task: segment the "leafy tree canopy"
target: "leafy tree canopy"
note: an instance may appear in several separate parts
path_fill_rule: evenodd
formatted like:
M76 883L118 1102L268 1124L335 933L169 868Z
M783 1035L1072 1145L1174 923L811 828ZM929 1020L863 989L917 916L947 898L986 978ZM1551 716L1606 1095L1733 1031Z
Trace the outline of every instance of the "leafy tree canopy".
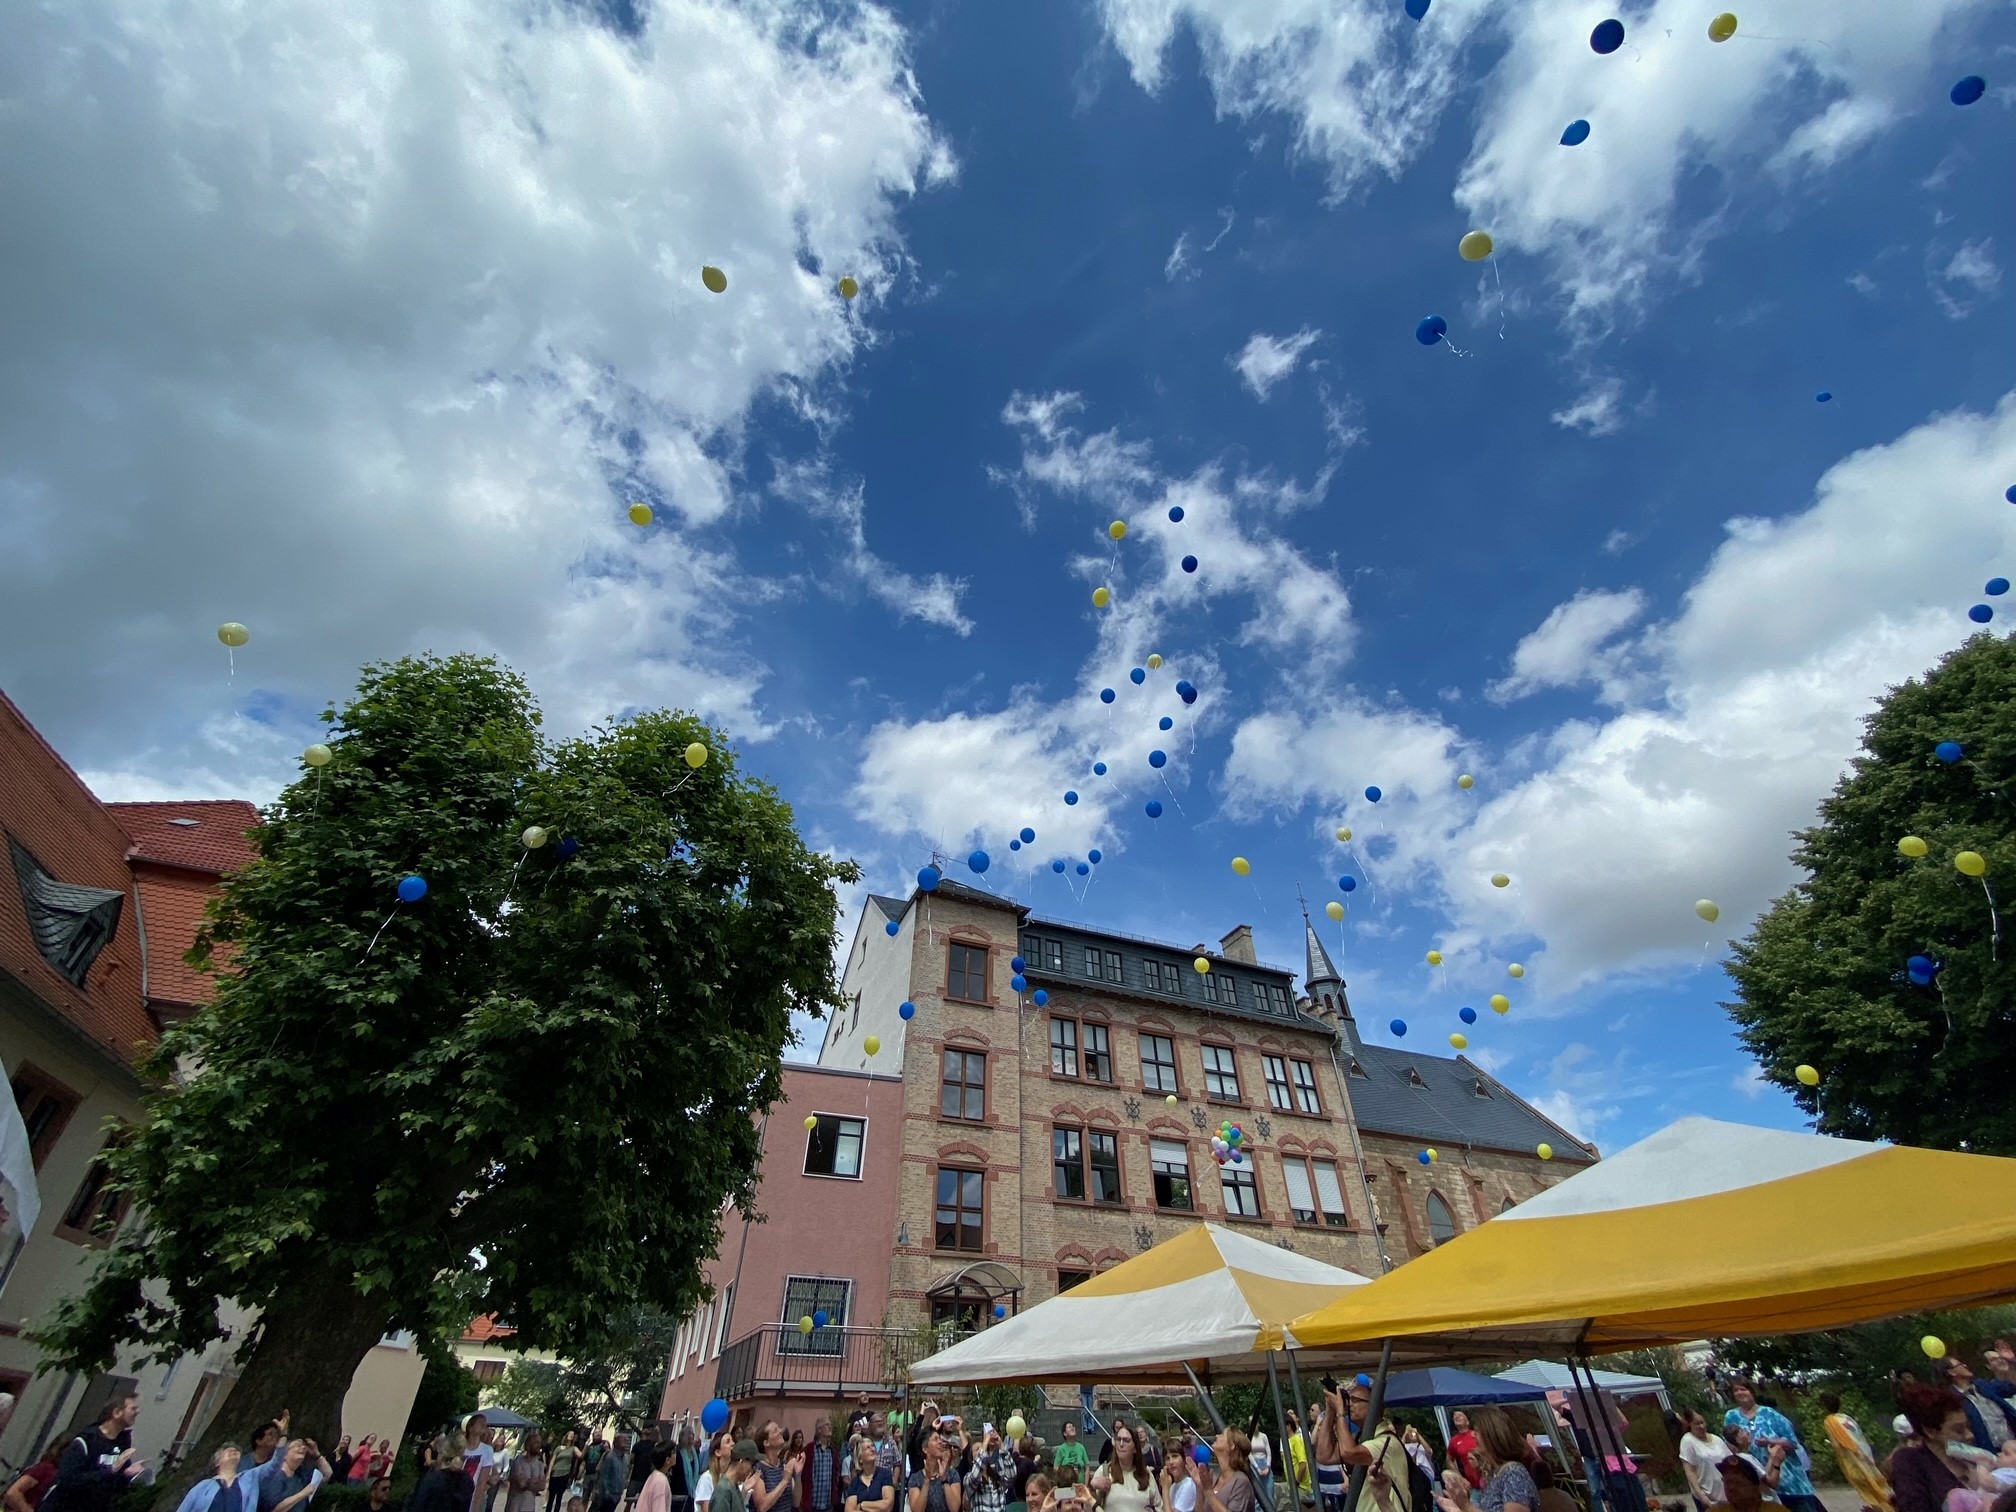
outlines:
M614 1311L596 1335L561 1363L515 1360L488 1399L534 1420L550 1432L614 1420L622 1430L634 1431L655 1417L679 1321L665 1310L647 1306L628 1306Z
M701 1262L716 1250L724 1201L747 1204L758 1159L756 1116L777 1100L793 1011L819 1015L839 1001L832 960L837 883L857 870L808 851L775 790L740 774L722 736L686 714L642 712L579 739L547 741L522 680L488 659L416 657L366 668L352 703L328 714L331 760L290 787L254 836L256 860L224 885L192 959L220 964L214 1004L162 1038L145 1124L116 1156L116 1175L146 1215L38 1335L52 1367L99 1369L125 1344L154 1359L200 1349L219 1335L218 1298L233 1298L260 1314L237 1385L188 1465L285 1406L304 1430L333 1443L340 1399L358 1362L389 1327L440 1334L483 1312L510 1315L526 1345L564 1352L594 1341L613 1310L643 1304L683 1316L702 1298ZM406 876L426 879L424 899L394 902ZM537 849L520 838L533 825L551 832ZM692 743L710 748L698 770L685 760Z
M1931 1147L2016 1155L2016 1102L1996 1091L2016 1081L2016 937L1990 904L1991 891L2016 879L2016 641L1977 634L1925 677L1895 688L1868 720L1863 753L1821 808L1819 825L1800 833L1793 857L1808 874L1762 916L1729 967L1740 997L1726 1006L1769 1080L1790 1090L1824 1133ZM1922 954L1940 966L1930 985L1913 984L1906 963ZM1967 850L1986 858L1986 878L1963 876L1953 859ZM1905 836L1922 838L1928 853L1915 860L1898 849ZM1800 1086L1794 1072L1803 1063L1821 1072L1817 1087ZM1936 747L1950 740L1962 748L1959 760L1941 760Z

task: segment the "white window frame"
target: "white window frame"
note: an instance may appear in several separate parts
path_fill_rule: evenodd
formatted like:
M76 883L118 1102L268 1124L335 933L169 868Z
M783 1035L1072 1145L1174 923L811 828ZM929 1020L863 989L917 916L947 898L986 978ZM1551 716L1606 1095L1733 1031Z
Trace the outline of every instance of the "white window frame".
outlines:
M801 1161L801 1176L811 1179L862 1180L866 1162L866 1138L868 1130L867 1116L813 1110L813 1116L821 1121L819 1126L805 1132L806 1141L804 1155ZM833 1161L836 1168L830 1171L815 1171L808 1169L814 1140L822 1133L826 1119L835 1122ZM858 1127L855 1170L850 1173L837 1170L844 1129L849 1123Z

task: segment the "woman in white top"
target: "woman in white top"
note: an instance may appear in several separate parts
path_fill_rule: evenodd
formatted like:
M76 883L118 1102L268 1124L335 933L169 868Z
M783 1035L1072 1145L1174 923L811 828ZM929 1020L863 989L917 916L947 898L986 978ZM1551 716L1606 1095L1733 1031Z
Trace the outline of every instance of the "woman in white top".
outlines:
M710 1505L714 1489L726 1477L735 1439L731 1432L724 1430L715 1435L710 1445L707 1466L702 1472L693 1492L695 1512L702 1512Z
M1159 1479L1165 1505L1173 1512L1197 1512L1198 1490L1197 1483L1191 1473L1190 1459L1180 1438L1171 1438L1164 1443L1164 1465Z
M1690 1410L1685 1417L1686 1430L1680 1442L1679 1454L1690 1491L1700 1512L1705 1512L1724 1501L1723 1479L1718 1466L1732 1454L1729 1445L1718 1435L1710 1432L1704 1413Z
M1133 1426L1116 1422L1112 1435L1112 1456L1092 1478L1092 1490L1104 1512L1167 1512L1160 1488L1150 1473Z

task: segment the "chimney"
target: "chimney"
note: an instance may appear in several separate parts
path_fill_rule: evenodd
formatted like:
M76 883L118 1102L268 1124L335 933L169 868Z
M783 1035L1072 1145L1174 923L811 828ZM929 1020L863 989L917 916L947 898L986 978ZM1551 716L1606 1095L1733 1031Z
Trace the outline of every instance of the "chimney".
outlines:
M1251 927L1245 923L1236 926L1221 938L1220 954L1226 959L1254 965L1258 964Z

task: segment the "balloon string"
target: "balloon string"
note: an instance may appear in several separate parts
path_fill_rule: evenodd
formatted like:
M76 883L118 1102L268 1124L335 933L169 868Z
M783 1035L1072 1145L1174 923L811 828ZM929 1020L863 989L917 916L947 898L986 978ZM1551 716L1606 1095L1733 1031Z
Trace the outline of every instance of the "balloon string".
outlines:
M311 814L319 810L319 802L322 780L322 772L320 766L316 770L316 784L314 796L311 806Z
M1267 908L1257 886L1257 882L1252 879L1249 874L1248 880L1255 893L1256 899L1264 915L1268 912Z
M1507 310L1498 261L1494 254L1492 261L1492 268L1497 285L1497 289L1500 303L1501 321L1500 339L1504 341L1507 321Z
M1984 875L1980 880L1990 908L1992 939L1991 958L1999 962L1999 915L1993 894Z
M499 909L500 913L510 897L529 852L521 845L518 860L513 870L504 895L500 898Z
M229 674L232 681L235 681L235 650L227 645L227 658L229 669Z
M1167 780L1166 775L1162 775L1161 779L1164 784L1165 790L1169 795L1172 803L1180 814L1187 818L1187 815L1183 809L1179 799L1175 795Z
M368 959L384 930L396 915L399 907L403 905L403 898L394 908L374 934L366 951L357 963L361 966Z
M1470 352L1459 348L1445 337L1440 344L1445 346L1452 356L1460 358L1474 355Z

